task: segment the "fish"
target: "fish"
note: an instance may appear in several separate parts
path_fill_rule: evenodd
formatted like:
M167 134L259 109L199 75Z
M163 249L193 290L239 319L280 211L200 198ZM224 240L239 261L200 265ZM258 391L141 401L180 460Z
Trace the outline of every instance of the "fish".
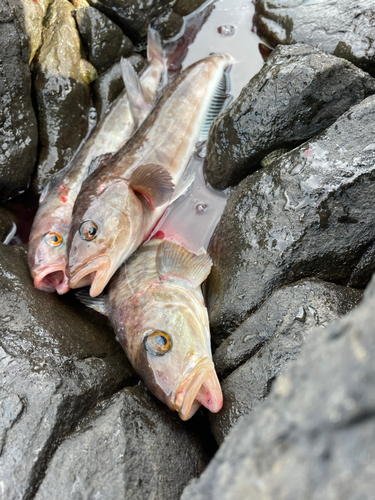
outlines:
M68 241L68 259L67 273L70 288L89 286L92 298L100 294L118 268L146 239L166 209L178 192L176 188L181 180L197 142L206 138L209 126L225 104L227 97L228 78L226 71L231 63L231 57L223 53L206 57L187 68L171 83L152 112L126 145L94 171L84 182L74 207L73 218Z
M125 89L112 105L73 159L65 168L53 177L42 192L39 202L39 207L32 226L29 241L28 258L29 268L36 288L48 292L66 293L70 289L65 271L67 262L67 251L66 244L72 218L73 207L83 181L90 171L98 166L108 153L114 153L124 145L134 131L142 122L150 112L158 95L160 82L164 83L166 78L167 70L159 36L156 31L150 28L148 34L148 65L140 76L138 90L143 96L137 95L139 115L134 117L132 113L128 94ZM131 78L133 83L136 77L130 63L121 62L125 72L124 78ZM96 157L100 157L100 161L95 161Z
M87 305L108 316L118 339L133 367L150 391L172 410L177 411L182 420L190 419L202 404L213 413L219 412L223 404L222 392L212 359L208 315L200 285L206 278L210 271L212 263L208 254L202 248L197 254L189 251L178 242L156 237L141 246L115 274L107 287L106 294L92 299L84 289L75 293L79 299Z

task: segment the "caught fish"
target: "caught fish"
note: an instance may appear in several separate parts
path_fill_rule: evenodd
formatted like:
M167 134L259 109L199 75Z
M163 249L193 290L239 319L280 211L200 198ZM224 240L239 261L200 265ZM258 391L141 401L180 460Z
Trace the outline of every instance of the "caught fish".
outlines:
M210 272L212 262L204 250L197 255L174 242L155 238L140 247L134 254L117 272L108 285L108 295L92 298L83 291L77 292L77 296L87 305L109 316L117 336L131 363L151 392L171 409L177 411L182 420L188 420L202 404L214 413L221 409L223 402L221 388L215 370L211 354L209 325L208 316L200 286Z
M99 295L117 269L141 244L147 237L176 194L175 188L180 182L197 142L207 136L209 125L221 110L226 100L227 77L224 72L232 61L228 55L212 55L192 65L180 74L168 88L153 111L126 145L97 169L85 181L75 204L68 244L69 261L67 271L70 288L76 288L90 285L90 293L93 297Z
M137 85L137 104L138 116L133 116L127 92L123 91L93 131L86 142L66 168L61 171L48 183L41 196L39 207L31 230L28 254L29 267L36 288L49 292L66 293L69 289L68 282L65 272L67 259L66 244L71 222L73 207L83 181L88 174L100 161L91 163L93 159L103 154L115 152L125 144L137 126L141 124L151 110L157 95L160 81L165 79L167 71L162 52L160 38L154 30L150 29L148 33L148 55L149 63L139 79L140 84L133 83L138 80L129 64L124 63L125 78L131 79L133 86Z

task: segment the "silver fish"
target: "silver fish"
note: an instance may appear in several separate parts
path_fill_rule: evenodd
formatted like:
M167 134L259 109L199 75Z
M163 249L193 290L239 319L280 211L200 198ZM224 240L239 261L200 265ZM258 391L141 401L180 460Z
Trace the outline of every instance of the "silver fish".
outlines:
M109 316L117 336L131 363L151 392L171 409L177 411L182 420L188 420L202 404L212 412L219 412L223 403L221 388L212 362L208 316L200 285L210 272L211 260L204 250L197 255L187 250L179 244L168 240L152 239L137 250L134 254L116 273L108 286L108 295L92 299L86 292L76 292L83 302Z
M167 71L162 52L160 38L154 30L150 29L148 39L148 57L149 63L140 78L140 90L143 97L136 96L138 104L138 116L133 116L127 92L124 90L113 104L69 165L55 176L46 187L41 195L39 207L31 230L28 255L29 268L36 288L49 292L66 293L69 289L68 280L65 273L67 258L66 244L72 218L73 207L83 181L88 174L92 160L102 154L115 152L125 144L133 132L136 126L141 124L151 110L158 92L160 81L165 79ZM133 69L125 64L125 77L130 78L132 83L136 79L132 73Z
M149 235L156 223L168 206L183 175L198 140L202 138L201 133L219 112L226 96L222 86L224 72L232 60L228 55L212 55L192 65L180 74L168 88L153 111L129 142L91 175L83 184L74 209L68 245L69 260L67 271L70 287L75 288L90 285L90 293L93 297L100 294L118 267L132 254ZM219 90L220 96L215 93Z

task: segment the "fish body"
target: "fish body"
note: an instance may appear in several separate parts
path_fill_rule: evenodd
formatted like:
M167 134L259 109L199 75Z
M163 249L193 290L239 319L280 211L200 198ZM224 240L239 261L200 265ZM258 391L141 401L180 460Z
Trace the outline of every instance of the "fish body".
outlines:
M67 258L66 244L72 218L73 207L92 160L101 155L115 152L123 146L134 131L135 127L145 119L155 101L160 81L166 72L165 66L155 33L151 32L149 39L149 63L140 77L140 84L145 96L145 105L142 111L143 115L137 118L137 123L131 111L129 100L126 90L121 93L68 166L56 175L49 183L41 195L39 207L30 234L28 257L29 267L36 288L49 292L66 293L69 289L68 280L65 273Z
M223 403L222 393L212 360L208 317L200 285L210 271L212 261L203 249L197 256L176 242L154 238L141 246L132 256L116 273L110 282L101 311L108 315L115 330L117 337L134 368L152 393L172 410L176 410L184 421L189 419L202 404L213 412L219 411ZM89 298L94 304L99 298L93 299Z
M100 294L118 267L141 245L166 209L184 173L199 137L216 90L221 82L224 72L231 62L230 57L225 55L212 55L194 64L182 72L168 88L152 112L127 144L85 180L74 208L73 219L68 242L69 263L67 269L70 287L74 288L90 285L90 293L93 297Z

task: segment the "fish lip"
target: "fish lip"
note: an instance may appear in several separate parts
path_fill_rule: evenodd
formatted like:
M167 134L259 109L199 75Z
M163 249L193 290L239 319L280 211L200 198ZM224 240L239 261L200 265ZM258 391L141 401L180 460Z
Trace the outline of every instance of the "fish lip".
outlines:
M38 289L50 293L56 292L61 295L65 293L71 289L68 285L68 279L65 272L66 268L66 264L65 261L54 265L48 265L36 271L33 271L34 277L34 286ZM45 279L49 274L55 273L61 271L63 275L62 279L59 283L55 284L46 282Z
M81 264L73 273L70 269L69 276L69 286L72 288L80 288L79 282L85 277L90 274L95 274L91 283L90 292L91 297L94 297L100 294L103 289L105 285L102 285L107 270L109 270L111 261L109 255L103 255L88 262Z
M217 401L210 410L215 413L221 409L223 403L220 385L218 381L213 362L210 358L206 356L198 362L196 366L186 375L177 390L174 405L182 420L187 420L193 416L202 403L197 398L202 387L207 385L206 379L208 378L213 388L219 389L220 395ZM177 400L181 397L181 392L185 393L181 402Z

